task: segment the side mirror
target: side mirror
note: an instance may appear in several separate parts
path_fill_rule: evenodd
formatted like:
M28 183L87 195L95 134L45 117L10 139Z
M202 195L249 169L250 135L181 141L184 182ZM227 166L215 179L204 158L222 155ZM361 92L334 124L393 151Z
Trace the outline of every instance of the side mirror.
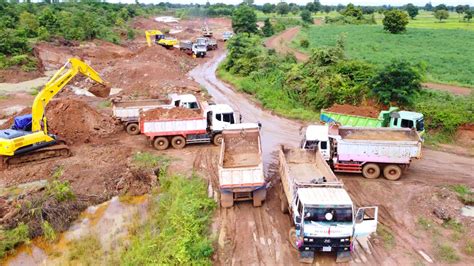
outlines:
M296 224L300 224L301 222L301 216L295 216L295 222Z
M364 218L364 213L365 215L364 211L366 210L362 209L359 209L356 215L355 220L356 223L360 223L362 222Z

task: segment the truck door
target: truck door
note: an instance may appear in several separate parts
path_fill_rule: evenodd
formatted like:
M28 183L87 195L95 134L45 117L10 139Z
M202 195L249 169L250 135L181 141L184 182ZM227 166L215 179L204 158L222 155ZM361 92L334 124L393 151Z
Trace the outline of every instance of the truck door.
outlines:
M355 237L361 237L370 235L370 234L375 232L377 228L378 216L378 207L363 207L358 209L355 219L355 223L354 234Z
M330 149L329 140L325 141L320 141L319 144L319 149L321 154L324 159L324 160L328 161L330 158Z

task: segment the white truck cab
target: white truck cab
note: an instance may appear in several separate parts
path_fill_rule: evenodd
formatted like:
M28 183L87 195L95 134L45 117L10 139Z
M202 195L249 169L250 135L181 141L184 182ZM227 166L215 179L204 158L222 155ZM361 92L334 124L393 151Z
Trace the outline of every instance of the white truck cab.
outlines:
M213 104L215 105L210 105L206 107L206 112L208 123L212 131L216 132L217 131L221 131L231 125L235 124L240 123L241 119L240 115L235 112L229 105L225 104Z
M176 94L170 94L169 96L171 100L170 108L171 107L181 107L189 109L200 109L200 107L199 103L197 99L194 95L190 94L184 94L180 95Z
M329 132L329 125L309 125L306 129L304 136L301 142L301 148L307 150L319 150L321 154L326 161L330 159L331 153L330 149Z

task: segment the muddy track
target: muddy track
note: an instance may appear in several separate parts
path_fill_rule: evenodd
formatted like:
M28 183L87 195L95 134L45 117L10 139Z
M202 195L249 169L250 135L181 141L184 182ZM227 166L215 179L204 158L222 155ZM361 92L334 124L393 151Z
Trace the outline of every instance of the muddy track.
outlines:
M265 265L298 265L297 252L289 244L287 235L291 225L290 218L279 211L280 201L278 194L279 178L274 171L277 163L273 154L280 144L297 146L300 139L299 131L303 125L298 122L276 116L253 103L249 96L234 91L232 87L220 81L215 74L218 64L225 59L225 53L219 53L209 61L193 69L189 74L192 78L206 88L216 102L228 104L241 112L246 122L260 121L263 125L262 130L262 146L264 154L265 172L271 186L268 192L267 200L262 208L254 208L251 203L239 203L231 209L219 209L216 219L219 242L214 263L221 265L246 265L250 264ZM370 244L372 248L370 254L359 247L352 263L373 265L411 263L424 261L417 252L421 250L430 255L432 239L421 237L416 226L418 215L415 199L421 195L430 196L433 190L445 185L459 183L474 186L474 178L471 158L438 151L423 149L423 159L415 161L401 180L394 182L383 179L367 180L358 175L339 175L343 180L349 192L358 206L380 206L380 223L387 227L393 233L396 245L387 249L379 238L371 239ZM207 151L198 157L202 169L207 171L214 190L218 192L217 161L218 151ZM335 264L335 254L318 254L315 264Z
M275 49L278 53L282 54L286 54L290 53L294 54L298 62L303 62L309 59L309 55L305 53L299 51L290 47L290 44L300 31L300 27L292 27L278 34L271 37L265 41L265 47ZM474 89L471 88L452 85L428 82L422 84L423 87L428 89L449 92L453 94L458 95L466 96L471 94ZM322 25L320 23L316 25Z

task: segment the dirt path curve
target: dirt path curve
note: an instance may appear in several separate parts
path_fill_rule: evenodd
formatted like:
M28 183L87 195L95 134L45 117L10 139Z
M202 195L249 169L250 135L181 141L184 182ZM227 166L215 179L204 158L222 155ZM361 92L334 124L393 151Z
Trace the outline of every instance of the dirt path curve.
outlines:
M275 173L276 160L273 154L280 144L297 146L301 137L298 133L303 124L276 116L252 103L246 95L234 91L232 87L219 80L215 74L218 64L225 59L225 53L219 53L215 57L192 70L189 75L208 90L216 102L228 104L242 113L245 122L259 121L263 124L262 136L266 174L271 184L265 205L260 208L255 208L249 203L240 203L230 209L219 209L216 220L218 231L218 246L214 260L217 265L298 265L297 252L289 245L287 233L291 225L288 217L279 211L278 184L278 177ZM417 211L420 207L415 199L422 193L428 197L438 186L460 183L474 186L474 170L471 158L438 151L424 149L422 160L415 161L402 179L395 182L382 179L374 180L367 180L358 175L340 175L353 199L360 206L380 206L380 222L392 230L397 244L394 248L387 250L381 242L372 243L374 249L371 254L365 254L362 262L366 265L397 264L412 264L423 260L416 251L421 250L433 257L430 251L432 240L428 238L420 238L416 227ZM218 186L217 169L217 152L208 151L201 153L196 165L207 172L214 189ZM335 254L318 254L315 265L334 265ZM359 251L351 264L361 264Z
M296 50L289 47L290 42L296 37L300 30L300 27L293 27L284 31L277 35L270 37L265 43L266 47L275 49L278 53L282 54L293 53L298 61L303 62L301 61L305 61L310 57L306 54Z
M268 39L265 43L265 47L275 49L278 53L282 54L293 53L298 61L301 62L307 61L310 56L290 47L289 45L293 39L296 37L300 30L299 26L296 27L293 27L286 30L277 35L275 35ZM466 96L471 94L474 90L470 88L452 85L435 83L428 82L422 84L423 87L429 89L449 92L456 95L461 95ZM321 26L321 23L316 24Z

